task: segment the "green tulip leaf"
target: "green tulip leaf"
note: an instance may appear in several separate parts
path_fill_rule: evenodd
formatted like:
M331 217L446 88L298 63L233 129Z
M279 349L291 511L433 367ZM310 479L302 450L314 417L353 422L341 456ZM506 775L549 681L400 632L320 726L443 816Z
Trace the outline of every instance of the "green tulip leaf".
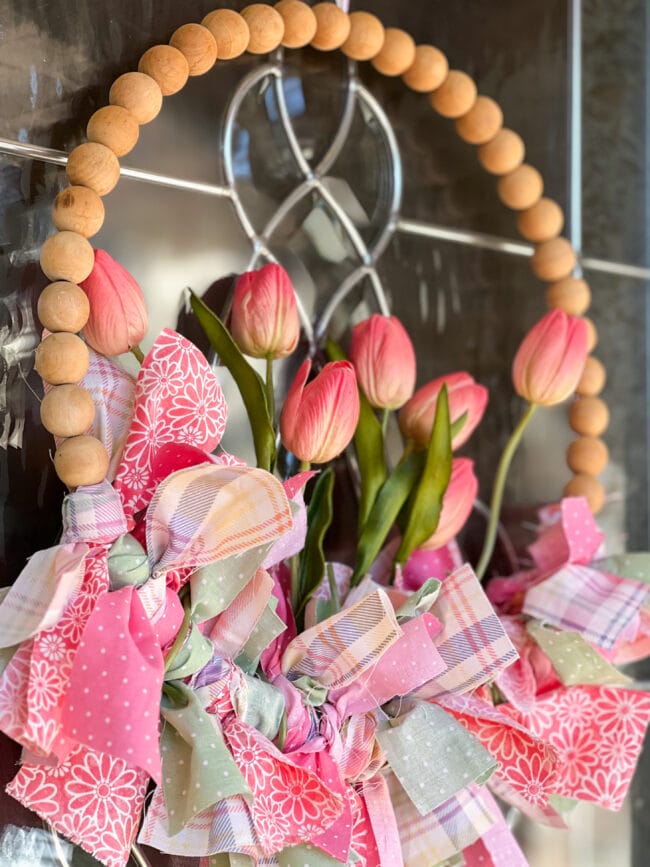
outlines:
M325 574L325 559L323 549L324 537L333 519L333 499L334 475L332 469L328 468L319 477L314 487L307 514L307 531L304 548L300 555L299 578L299 595L296 608L298 618L302 619L304 607L322 580Z
M447 388L443 385L437 400L436 413L426 456L426 460L423 472L413 496L405 531L396 558L397 562L404 563L413 551L433 534L438 524L442 507L443 497L450 480L452 463L451 434Z
M468 418L468 412L466 411L457 419L451 425L451 441L453 441L463 428Z
M248 416L253 436L258 467L270 471L275 459L275 436L265 392L265 385L262 379L246 360L232 338L226 327L216 314L208 308L200 298L191 291L191 306L199 322L220 360L227 368L233 377L240 391Z

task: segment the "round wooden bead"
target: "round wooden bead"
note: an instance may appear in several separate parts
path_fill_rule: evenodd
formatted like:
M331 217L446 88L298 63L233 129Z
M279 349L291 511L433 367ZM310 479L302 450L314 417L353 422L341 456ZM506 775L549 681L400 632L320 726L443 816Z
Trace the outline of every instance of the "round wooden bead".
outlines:
M217 59L217 43L212 33L204 26L194 23L188 23L178 28L173 34L170 40L170 45L180 51L187 60L189 76L196 76L204 74L213 67Z
M94 437L88 436L76 436L63 441L54 455L54 465L56 473L63 483L71 489L83 485L99 484L105 478L109 465L109 457L102 443Z
M89 316L90 308L87 295L80 287L73 283L62 281L50 283L39 295L37 311L39 319L44 328L52 332L79 332L85 325Z
M597 329L592 320L587 317L582 317L587 327L587 344L588 352L591 352L596 346L598 342L598 334Z
M384 33L384 41L381 49L371 62L374 68L382 74L391 77L401 75L411 67L415 58L415 43L412 37L405 31L397 28L387 28Z
M585 497L589 505L591 511L595 514L601 510L605 501L605 492L603 487L597 479L590 475L581 473L573 477L569 483L564 487L564 495L567 497Z
M281 0L274 6L283 19L284 33L282 40L282 45L290 49L299 48L309 44L315 36L317 27L317 20L312 8L300 0Z
M46 276L52 281L63 280L75 283L80 283L88 277L94 265L94 253L91 245L86 238L77 233L69 231L62 231L49 237L41 247L40 256L41 267Z
M582 376L576 388L576 394L583 396L595 396L601 393L606 383L606 371L605 367L600 360L590 355L586 360Z
M469 144L478 145L488 142L497 134L503 123L503 113L498 104L491 98L484 96L478 96L470 110L464 115L456 120L455 126L458 136Z
M105 210L101 197L93 190L87 187L77 185L68 187L59 192L56 197L53 205L52 218L54 224L57 229L75 232L87 238L97 233L103 224L105 215Z
M380 20L371 13L359 11L350 14L350 33L341 47L341 51L348 57L357 61L364 61L369 60L376 56L382 48L384 41L384 28Z
M254 3L244 8L241 13L248 27L250 35L247 50L250 53L258 55L270 53L280 45L284 34L284 23L281 15L274 8L263 3Z
M105 145L93 142L87 142L78 146L69 154L66 167L66 172L71 184L89 187L101 196L106 195L115 187L119 179L120 172L119 161L113 152Z
M604 401L594 396L584 396L576 399L571 406L569 412L569 422L572 429L577 433L587 436L598 437L607 429L609 422L609 410Z
M564 215L560 206L553 200L549 198L541 198L537 203L519 213L517 219L517 228L521 236L534 243L539 243L549 240L558 236L562 230L564 223Z
M323 51L330 51L341 47L350 34L351 25L349 16L341 9L331 2L320 2L313 7L313 11L316 17L317 26L316 33L311 43L312 48Z
M228 60L240 56L247 48L249 40L249 28L241 14L229 9L217 9L207 15L201 22L212 34L217 44L217 57L221 60Z
M567 452L567 462L570 469L575 473L586 473L592 475L598 475L606 468L609 458L609 453L606 444L599 438L588 436L583 436L573 441L570 445Z
M49 335L37 348L35 355L35 368L45 382L55 385L79 382L88 370L89 362L89 352L85 343L77 335L66 332L60 332Z
M564 279L549 285L546 290L546 302L549 309L558 308L571 315L581 316L588 308L591 302L591 294L588 284L582 279L568 277Z
M531 267L536 276L545 281L552 282L561 280L568 276L575 266L576 262L576 255L570 242L562 236L542 243L537 246L531 260Z
M499 197L503 204L514 210L521 210L528 209L538 202L543 193L543 180L539 171L529 164L522 164L513 171L501 177L498 182L497 189Z
M44 427L55 436L62 437L71 437L85 433L92 424L95 413L95 405L92 397L86 389L74 384L64 384L53 388L45 395L41 403L40 410L41 421Z
M442 116L454 119L466 114L472 107L476 99L477 91L476 84L466 73L456 70L450 70L444 82L430 96L431 105Z
M477 153L480 164L488 172L495 175L504 175L512 172L522 164L525 154L524 142L517 133L507 128L503 128L488 142L481 145Z
M150 48L141 56L137 70L150 76L159 86L163 96L171 95L180 91L186 83L189 75L189 64L182 52L170 45L159 44Z
M122 156L131 151L137 142L139 135L139 126L137 120L124 107L116 105L109 105L101 108L92 115L87 125L87 138L92 142L96 142L109 148L118 157Z
M409 88L419 93L429 93L438 88L444 81L448 73L448 62L446 56L438 49L433 46L424 44L416 46L414 59L408 70L403 74L402 79Z
M109 97L109 104L118 105L127 109L140 125L150 122L159 114L162 106L163 97L160 87L152 77L141 72L129 72L118 77L110 88Z

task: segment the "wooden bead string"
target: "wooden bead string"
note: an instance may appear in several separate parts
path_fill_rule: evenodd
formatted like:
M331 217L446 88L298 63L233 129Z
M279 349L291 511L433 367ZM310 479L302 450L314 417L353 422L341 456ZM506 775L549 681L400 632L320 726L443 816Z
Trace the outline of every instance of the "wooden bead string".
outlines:
M41 267L51 282L39 300L39 318L52 333L37 349L36 366L45 381L53 386L42 406L42 422L51 433L66 437L53 458L58 475L69 487L100 482L108 470L108 456L99 441L87 435L90 405L77 384L88 368L88 351L77 334L88 320L88 306L77 284L89 276L93 266L93 251L88 239L100 230L105 215L101 198L115 187L120 173L118 158L128 153L137 143L140 126L153 120L161 110L163 97L180 91L190 76L205 74L218 60L227 60L245 53L266 54L280 47L297 48L309 45L320 51L340 50L355 61L368 61L384 76L400 76L409 89L426 95L437 113L454 121L459 138L476 147L480 165L497 179L497 193L503 204L517 212L517 231L536 246L530 263L534 274L547 284L546 305L583 317L591 302L588 283L572 276L578 258L569 241L560 236L564 220L561 206L543 195L544 183L538 170L525 162L525 146L519 134L503 126L502 110L492 98L478 94L476 84L464 71L450 70L446 56L433 45L417 45L409 34L397 28L385 28L374 14L358 11L347 14L331 1L310 6L300 0L281 0L274 6L256 2L239 12L218 8L200 22L183 25L174 32L168 45L155 45L143 53L136 72L123 73L111 86L108 105L95 112L88 123L87 141L70 152L66 171L71 185L56 197L52 218L58 233L48 238L41 251ZM570 425L578 436L568 449L567 462L574 474L564 494L586 496L594 513L602 507L605 493L597 477L607 465L608 451L600 437L607 427L610 413L599 395L606 383L603 363L590 355L569 415ZM595 327L588 319L590 352L598 341Z

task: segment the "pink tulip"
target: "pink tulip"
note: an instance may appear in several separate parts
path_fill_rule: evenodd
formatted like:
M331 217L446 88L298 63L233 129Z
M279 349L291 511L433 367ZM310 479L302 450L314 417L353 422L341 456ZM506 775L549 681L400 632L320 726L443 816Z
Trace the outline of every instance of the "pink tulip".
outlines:
M354 326L350 351L350 358L354 366L359 384L371 405L376 408L392 410L399 408L410 398L414 391L416 376L416 362L415 353L410 338L401 323L395 316L374 315Z
M83 330L87 343L99 353L109 356L122 354L137 346L144 337L148 326L147 310L141 288L130 273L102 249L94 250L95 260L94 267L87 279L80 284L88 297L90 305L90 313L88 321Z
M305 386L312 364L308 359L301 366L290 388L281 413L280 422L281 437L285 447L303 461L313 463L325 463L341 453L351 441L357 426L360 408L358 390L353 365L346 361L329 362L310 383Z
M512 374L514 387L517 393L531 403L549 406L562 402L574 392L583 371L588 351L588 334L585 322L558 309L554 309L545 315L528 333L521 344L513 362Z
M278 264L267 264L259 270L243 273L237 281L234 293L231 314L231 330L233 338L241 350L248 355L259 358L280 358L288 356L294 351L299 338L300 328L294 289L286 271Z
M450 418L452 424L467 412L467 417L461 429L452 440L452 449L457 449L467 441L481 420L487 404L488 392L484 386L477 384L471 375L465 372L456 372L438 378L430 382L417 391L400 412L399 417L400 428L405 438L413 440L421 446L426 446L429 441L434 420L438 396L443 384L447 386L449 402Z
M432 536L419 547L424 550L432 550L447 544L458 534L470 516L478 490L478 481L473 470L473 461L466 458L455 458L452 463L452 472L448 487L443 498L443 503L438 526Z

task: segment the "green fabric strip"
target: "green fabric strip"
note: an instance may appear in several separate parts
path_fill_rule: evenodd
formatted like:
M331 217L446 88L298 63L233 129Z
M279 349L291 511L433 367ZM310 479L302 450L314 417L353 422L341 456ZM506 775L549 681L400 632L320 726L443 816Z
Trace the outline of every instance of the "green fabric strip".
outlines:
M165 674L165 681L181 680L199 671L212 659L213 647L209 639L200 632L196 625L192 623L187 639L174 658L172 666Z
M622 578L650 583L650 552L631 552L605 558L595 562L593 566L602 571L609 572Z
M304 844L285 848L277 856L279 867L340 867L345 863L335 859L319 849L309 844Z
M235 694L231 696L236 714L241 720L255 728L271 740L275 738L279 730L285 708L285 702L282 693L275 687L257 678L245 674Z
M255 625L246 643L235 660L236 664L246 673L253 674L257 669L262 652L270 645L272 641L286 629L286 625L276 613L277 599L272 596L258 621Z
M549 659L564 686L592 684L603 685L615 685L631 683L630 679L608 662L578 633L573 631L557 630L544 626L537 621L531 620L527 625L528 632Z
M257 547L243 553L229 557L201 568L194 573L190 580L192 604L192 620L199 625L224 611L252 578L265 559L271 547L271 543Z

